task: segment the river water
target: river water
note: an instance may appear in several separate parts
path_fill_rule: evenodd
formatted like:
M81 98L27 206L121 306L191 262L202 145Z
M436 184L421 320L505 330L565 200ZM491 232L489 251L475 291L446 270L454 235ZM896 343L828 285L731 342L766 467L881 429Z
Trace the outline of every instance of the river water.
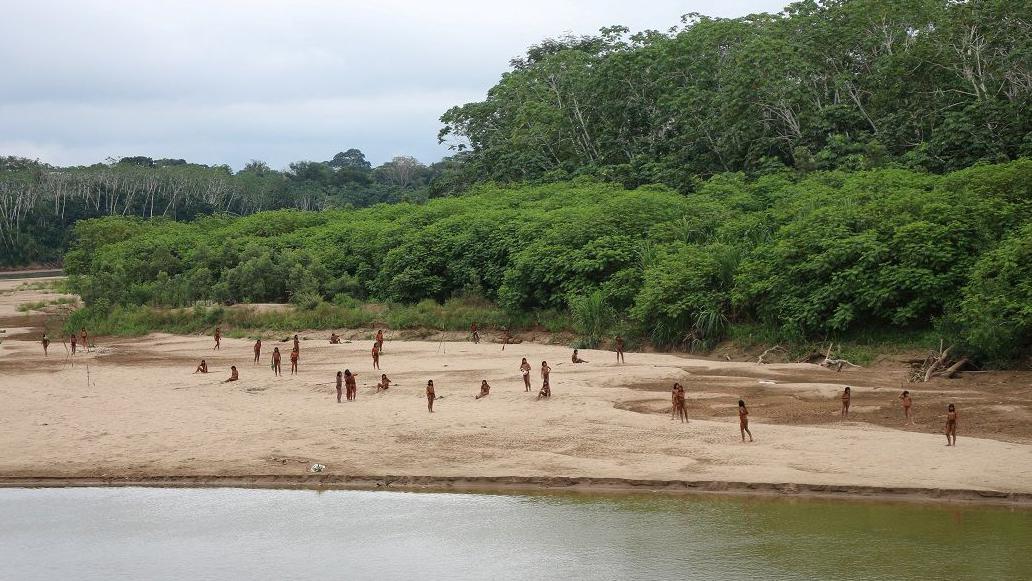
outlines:
M534 579L752 579L1032 579L1032 510L986 507L705 496L501 495L344 491L221 489L73 488L69 489L0 489L0 579L160 580L165 579Z

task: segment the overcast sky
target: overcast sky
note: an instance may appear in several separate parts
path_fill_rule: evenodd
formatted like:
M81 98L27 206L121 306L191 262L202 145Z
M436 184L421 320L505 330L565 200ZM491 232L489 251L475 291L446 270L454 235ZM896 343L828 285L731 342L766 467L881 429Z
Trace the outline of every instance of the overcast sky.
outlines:
M279 169L298 159L326 160L338 151L357 146L375 164L403 153L430 163L449 153L435 142L441 114L451 106L478 100L527 46L563 33L592 34L604 25L623 24L633 29L669 29L688 11L724 17L779 10L788 0L510 0L505 2L409 0L279 0L135 1L28 0L5 3L0 26L0 155L20 155L59 165L85 164L130 155L178 158L209 164L227 163L237 169L251 159L260 159Z

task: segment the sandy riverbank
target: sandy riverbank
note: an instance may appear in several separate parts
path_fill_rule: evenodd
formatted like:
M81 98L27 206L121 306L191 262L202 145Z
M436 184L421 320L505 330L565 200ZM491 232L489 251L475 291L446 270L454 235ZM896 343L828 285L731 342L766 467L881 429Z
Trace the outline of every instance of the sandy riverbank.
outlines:
M409 478L413 486L511 481L522 486L609 486L635 481L689 488L691 483L759 491L781 483L805 485L784 490L867 494L879 489L928 489L930 497L957 495L1000 497L995 492L1032 494L1032 451L1025 421L994 428L976 417L997 412L1008 418L1029 413L1028 385L1022 375L934 382L914 388L918 425L904 429L893 404L902 370L870 369L837 373L806 364L765 365L686 358L668 354L628 354L626 365L616 365L612 353L587 350L580 354L591 363L572 365L566 347L525 343L501 351L499 345L388 340L381 367L396 382L389 392L376 394L367 341L331 346L322 331L302 342L300 375L274 378L265 358L275 345L289 351L289 344L268 336L262 365L252 365L251 341L225 338L221 351L211 351L211 338L158 335L130 339L100 338L94 352L70 358L58 342L45 360L38 342L8 339L0 347L0 476L7 484L32 481L113 483L164 480L282 481L287 486L313 479L306 472L313 461L325 465L325 484ZM553 399L539 402L524 391L517 367L525 355L536 368L545 359L552 364ZM940 433L943 397L959 403L961 414L959 446L948 449ZM679 424L668 419L669 384L677 379L688 386L691 423ZM332 383L335 371L348 367L360 374L357 402L337 404ZM750 403L755 444L740 443L734 407L740 395ZM837 393L846 384L854 386L856 417L846 422L837 418ZM423 385L433 378L440 396L433 415L426 412ZM481 378L494 386L489 398L473 400ZM222 384L231 363L241 370L241 382ZM191 373L202 356L208 360L212 374ZM0 303L27 301L16 292L0 295ZM968 417L982 437L967 437ZM19 315L9 315L2 325L16 328Z

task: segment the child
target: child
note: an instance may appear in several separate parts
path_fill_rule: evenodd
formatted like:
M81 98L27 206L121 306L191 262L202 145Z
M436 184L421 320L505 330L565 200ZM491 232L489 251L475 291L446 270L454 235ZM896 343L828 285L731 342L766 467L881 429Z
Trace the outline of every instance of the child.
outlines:
M848 386L846 386L841 396L842 407L841 410L841 417L848 417L848 415L851 397L851 388Z
M549 381L547 375L543 378L543 384L541 389L537 397L537 401L543 398L550 398L550 388Z
M901 401L905 416L905 425L909 424L913 424L911 408L912 406L912 399L908 390L904 390L899 397Z
M480 394L475 396L475 399L479 399L485 397L489 395L490 387L486 380L482 380L482 382L480 390Z
M745 434L749 434L749 442L753 442L753 438L748 427L748 413L744 400L738 400L738 410L740 422L740 429L742 440L745 443Z
M948 408L945 428L945 432L947 439L947 446L956 446L957 414L954 403L949 403ZM951 441L951 435L952 437L952 444Z
M341 403L342 391L343 375L341 371L336 372L336 387L337 403Z
M388 390L391 383L391 381L386 374L382 374L380 382L377 385L377 392L384 391Z

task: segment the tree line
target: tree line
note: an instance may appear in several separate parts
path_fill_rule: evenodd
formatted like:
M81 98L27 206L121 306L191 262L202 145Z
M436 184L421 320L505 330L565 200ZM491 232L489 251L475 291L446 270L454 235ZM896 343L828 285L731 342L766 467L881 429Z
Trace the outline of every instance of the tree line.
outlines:
M184 222L119 217L81 221L75 226L76 244L65 260L72 287L99 316L121 305L186 306L208 301L220 303L291 301L310 306L326 300L347 306L366 301L409 304L428 299L440 302L456 297L482 297L516 315L534 311L570 312L587 345L610 333L671 348L705 349L749 326L777 340L799 341L835 339L870 330L936 330L982 361L1005 361L1026 354L1032 342L1032 159L1001 164L977 166L940 175L898 168L858 171L777 172L755 179L740 173L720 174L700 183L690 197L656 184L631 190L585 177L569 182L538 185L481 185L464 194L416 204L380 205L364 209L305 212L281 210L243 217L215 216Z
M374 168L359 149L348 149L325 161L297 161L281 172L260 161L251 161L237 173L226 165L211 166L189 163L181 159L154 159L143 156L132 156L87 166L59 167L16 157L0 158L0 267L59 261L68 246L72 224L81 219L103 216L161 217L188 220L201 216L221 213L245 215L266 210L289 208L304 210L365 206L403 201L420 202L430 196L432 185L447 182L456 162L446 159L428 166L409 156L399 156Z

